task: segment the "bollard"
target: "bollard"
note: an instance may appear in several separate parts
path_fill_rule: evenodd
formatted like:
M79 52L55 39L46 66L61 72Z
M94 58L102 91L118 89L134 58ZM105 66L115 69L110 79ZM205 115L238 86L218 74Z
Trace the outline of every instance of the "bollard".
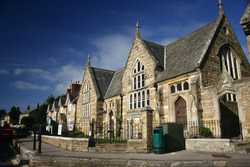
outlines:
M34 126L34 135L33 146L33 150L37 149L36 148L36 126Z
M41 124L39 127L39 133L38 137L40 138L38 138L39 142L39 146L38 153L41 153Z

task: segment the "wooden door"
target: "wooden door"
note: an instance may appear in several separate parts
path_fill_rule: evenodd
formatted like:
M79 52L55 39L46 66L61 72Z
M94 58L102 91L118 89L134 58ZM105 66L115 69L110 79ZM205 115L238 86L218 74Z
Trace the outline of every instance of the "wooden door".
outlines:
M176 120L177 123L183 123L184 125L184 129L185 129L187 124L187 120L186 105L186 101L181 97L179 97L175 104Z

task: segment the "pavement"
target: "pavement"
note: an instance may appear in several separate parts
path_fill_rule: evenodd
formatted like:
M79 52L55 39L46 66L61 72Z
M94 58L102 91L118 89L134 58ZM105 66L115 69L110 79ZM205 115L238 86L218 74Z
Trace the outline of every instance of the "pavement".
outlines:
M45 167L46 166L78 166L126 166L130 167L135 166L176 166L250 166L250 154L238 153L212 152L198 151L184 150L176 152L162 154L146 153L148 154L122 153L84 152L74 152L65 150L42 142L41 149L41 153L38 153L37 150L33 151L33 139L29 138L21 138L14 141L19 145L18 148L22 155L22 152L29 152L29 155L24 155L29 161L29 166L37 166L42 165L44 160ZM38 141L35 146L38 150ZM27 151L21 151L23 147Z

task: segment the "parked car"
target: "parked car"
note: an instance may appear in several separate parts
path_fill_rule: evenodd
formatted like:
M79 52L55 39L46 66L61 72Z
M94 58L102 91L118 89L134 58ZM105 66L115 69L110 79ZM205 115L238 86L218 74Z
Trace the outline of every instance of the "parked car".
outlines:
M15 138L14 133L12 129L2 129L0 132L0 139L11 139Z
M21 129L19 128L9 128L7 129L12 129L14 134L15 139L17 137L21 137Z

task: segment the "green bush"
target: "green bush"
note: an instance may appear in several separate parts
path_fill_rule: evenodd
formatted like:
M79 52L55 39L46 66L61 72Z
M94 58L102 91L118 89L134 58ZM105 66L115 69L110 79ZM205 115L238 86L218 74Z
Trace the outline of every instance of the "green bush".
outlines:
M212 133L210 129L203 126L200 126L199 129L200 131L200 135L206 137L212 137Z

